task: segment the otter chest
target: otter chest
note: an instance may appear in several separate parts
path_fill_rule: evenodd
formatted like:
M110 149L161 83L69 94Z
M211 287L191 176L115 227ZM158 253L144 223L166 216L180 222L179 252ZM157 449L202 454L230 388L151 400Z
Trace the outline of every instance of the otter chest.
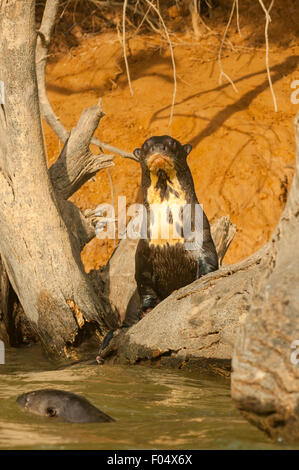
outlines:
M182 226L181 221L183 208L187 202L185 194L176 176L174 171L171 175L166 175L162 181L157 174L151 174L151 184L147 192L147 200L150 211L150 219L149 223L150 231L149 242L150 246L161 246L180 244L184 243L184 238L182 232Z

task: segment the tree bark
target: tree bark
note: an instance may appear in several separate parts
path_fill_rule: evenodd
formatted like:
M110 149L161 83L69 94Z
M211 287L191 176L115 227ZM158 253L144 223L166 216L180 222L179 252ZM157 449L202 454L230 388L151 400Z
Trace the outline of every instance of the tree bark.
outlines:
M69 211L76 213L80 219L79 210L74 206L64 213L65 220L61 211L70 202L62 200L61 191L55 193L47 169L41 124L35 67L35 48L36 42L35 19L35 0L13 1L0 0L0 39L1 43L0 78L5 84L5 103L0 110L0 195L0 250L3 262L10 281L24 309L26 315L32 327L38 335L47 353L64 359L80 357L79 346L92 336L100 340L114 322L114 316L107 301L97 295L85 272L80 257L81 235L87 231L79 226L73 234L67 229Z
M22 307L10 283L4 266L0 256L0 338L6 345L17 346L37 341L38 339L26 317Z

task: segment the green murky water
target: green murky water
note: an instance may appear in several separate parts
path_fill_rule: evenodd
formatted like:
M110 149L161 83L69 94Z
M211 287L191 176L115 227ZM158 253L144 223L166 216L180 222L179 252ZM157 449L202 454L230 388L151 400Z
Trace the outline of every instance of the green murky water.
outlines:
M183 371L154 369L141 366L130 367L120 366L103 366L79 364L57 370L42 355L36 346L28 348L6 350L6 365L0 365L0 449L194 449L287 449L281 444L270 441L264 434L248 424L233 406L230 396L229 381L221 377L205 376ZM98 423L86 424L64 423L57 419L40 417L21 410L16 403L16 397L21 393L43 388L56 388L81 394L103 411L116 419L116 423Z

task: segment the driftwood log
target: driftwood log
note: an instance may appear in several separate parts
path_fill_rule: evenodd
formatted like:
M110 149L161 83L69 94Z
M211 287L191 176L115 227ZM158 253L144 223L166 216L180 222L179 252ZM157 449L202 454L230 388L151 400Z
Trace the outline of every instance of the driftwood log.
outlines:
M258 278L257 274L262 272L266 255L266 250L264 246L258 253L242 262L232 266L225 266L214 272L173 293L156 307L140 321L129 329L122 328L101 355L107 361L130 363L150 362L179 367L195 367L201 369L210 369L225 376L229 374L234 345L236 341L240 322L244 319L250 307L251 298L257 287ZM129 302L128 306L135 308L138 302L133 289L131 298L121 295L118 286L123 286L129 277L128 268L125 272L122 280L119 272L122 261L122 252L119 256L116 249L116 260L119 264L118 268L114 265L110 275L110 301L116 304L119 310L125 306L125 299ZM135 319L131 309L127 308L126 314L129 318L129 325L125 320L124 327L129 326ZM212 224L210 232L215 233ZM223 240L227 236L223 230ZM221 225L217 220L216 225Z

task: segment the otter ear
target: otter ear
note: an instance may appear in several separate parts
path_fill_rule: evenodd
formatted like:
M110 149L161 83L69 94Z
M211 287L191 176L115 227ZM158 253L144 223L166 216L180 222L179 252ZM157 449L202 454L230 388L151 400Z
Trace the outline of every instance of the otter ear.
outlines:
M183 147L183 148L186 153L187 156L191 151L192 149L192 145L190 144L185 144Z
M136 148L133 152L133 153L139 160L141 157L142 149L140 148Z

